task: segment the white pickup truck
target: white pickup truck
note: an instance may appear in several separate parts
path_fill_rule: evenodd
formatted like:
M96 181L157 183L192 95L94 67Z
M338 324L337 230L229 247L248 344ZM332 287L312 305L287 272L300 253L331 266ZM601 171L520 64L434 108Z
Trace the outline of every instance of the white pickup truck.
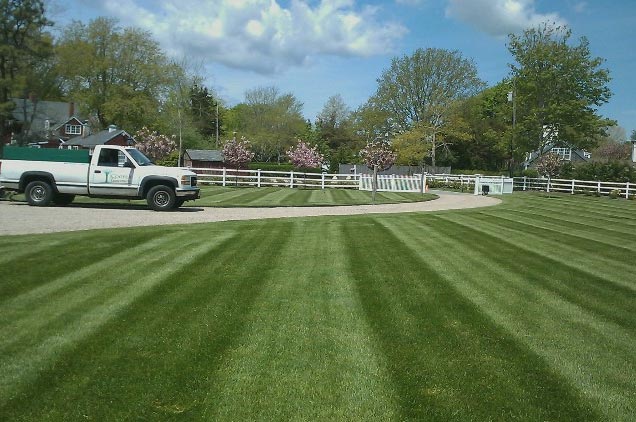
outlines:
M41 149L5 146L0 164L0 183L5 189L24 193L29 204L36 206L47 206L52 203L61 206L70 204L76 195L104 198L146 199L149 207L157 212L178 208L186 201L200 198L196 174L184 169L154 165L143 153L132 147L98 145L91 154L86 150Z

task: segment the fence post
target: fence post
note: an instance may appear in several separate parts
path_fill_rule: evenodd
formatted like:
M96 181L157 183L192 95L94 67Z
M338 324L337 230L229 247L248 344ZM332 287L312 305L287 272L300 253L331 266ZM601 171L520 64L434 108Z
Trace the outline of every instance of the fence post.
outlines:
M597 191L600 195L601 193L601 181L598 181L597 186Z
M575 180L572 180L571 185L571 194L573 195L575 192Z
M524 176L523 179L523 191L526 191L527 176Z
M479 188L480 180L479 176L475 176L475 186L474 195L479 195Z
M223 171L222 182L222 186L225 187L226 185L226 169L224 166Z
M396 191L396 178L395 174L392 174L391 176L390 183L390 187L391 191Z
M629 199L630 184L629 180L627 183L626 181L626 193L625 195L626 199Z
M294 174L293 169L290 173L290 188L293 188L294 186Z
M321 189L325 190L325 174L324 172L320 173L322 174L321 181Z
M257 187L260 188L261 186L261 169L258 169L257 172Z
M548 176L547 183L547 193L550 193L550 188L551 178L552 177Z

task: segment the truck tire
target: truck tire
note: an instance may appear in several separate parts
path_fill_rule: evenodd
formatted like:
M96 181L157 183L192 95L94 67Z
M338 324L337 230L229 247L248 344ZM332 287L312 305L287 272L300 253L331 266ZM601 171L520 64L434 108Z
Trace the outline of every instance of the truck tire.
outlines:
M170 187L163 185L158 185L153 187L149 190L146 198L148 206L155 211L165 211L173 209L175 204L176 196L174 190Z
M59 206L64 206L68 205L74 201L75 195L71 194L65 194L59 193L54 195L53 199L53 203Z
M50 184L46 181L36 180L38 181L33 181L27 184L25 191L25 195L28 203L33 206L48 206L51 202L53 198L53 190Z

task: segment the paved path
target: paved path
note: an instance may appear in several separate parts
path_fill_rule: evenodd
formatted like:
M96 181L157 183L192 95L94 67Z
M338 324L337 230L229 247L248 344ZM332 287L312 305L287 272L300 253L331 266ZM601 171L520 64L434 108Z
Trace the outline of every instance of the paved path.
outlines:
M440 197L433 201L396 204L324 207L235 208L185 207L173 212L154 212L144 208L119 205L100 205L76 204L66 207L33 207L21 202L0 201L0 235L26 234L69 231L103 228L163 225L274 218L318 216L331 216L384 213L422 212L490 206L500 204L500 200L492 197L440 192L436 192Z

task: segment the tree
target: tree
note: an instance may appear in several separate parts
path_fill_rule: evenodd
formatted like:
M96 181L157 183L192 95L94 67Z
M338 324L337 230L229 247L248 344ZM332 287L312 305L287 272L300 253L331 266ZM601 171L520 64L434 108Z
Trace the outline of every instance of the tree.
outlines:
M463 57L460 52L441 49L417 49L412 55L393 59L390 69L384 71L378 81L378 88L370 102L374 107L387 112L397 126L399 131L416 130L422 142L431 143L431 153L432 165L435 166L435 153L440 141L437 137L452 118L452 108L457 101L467 98L479 91L485 84L477 77L477 70L473 61Z
M254 158L254 154L251 150L251 144L245 137L241 137L240 141L235 138L225 141L222 151L225 162L230 164L238 170L242 166L246 165Z
M504 169L510 158L512 145L512 154L515 160L521 159L525 151L520 151L512 142L512 105L508 100L507 96L512 86L509 80L505 80L492 87L488 88L458 104L457 113L463 120L466 128L462 131L466 136L455 138L451 135L451 143L450 148L455 159L454 166L461 169L475 169L496 171Z
M324 163L324 156L318 149L316 146L310 146L302 140L298 140L297 144L287 151L287 155L294 167L299 168L318 168Z
M565 27L545 24L537 28L526 30L522 35L510 35L508 48L517 63L509 65L515 88L517 116L516 125L518 132L515 138L519 139L526 151L537 151L543 153L551 143L578 149L589 149L595 145L604 128L615 123L601 117L597 113L598 108L609 100L611 93L607 85L610 81L609 70L600 67L605 60L591 55L588 40L582 36L576 45L570 43L571 31Z
M199 134L206 139L212 139L216 142L216 137L225 134L221 128L223 123L222 114L223 109L220 105L220 100L210 93L207 87L199 85L195 83L190 90L190 111L194 125Z
M57 46L59 72L64 81L66 93L83 106L85 113L96 115L100 125L104 128L110 124L116 124L129 130L137 130L146 125L158 126L161 101L165 99L173 85L174 63L170 63L156 41L152 39L149 33L135 28L120 28L116 19L99 17L86 25L80 22L74 22L64 29Z
M389 169L395 162L397 157L391 145L388 140L380 138L367 144L360 152L360 156L366 165L373 170L372 189L372 203L375 203L375 199L377 190L377 175L379 171L383 171Z
M557 154L551 152L541 155L536 161L536 168L538 172L541 176L552 178L558 176L561 170L563 163L561 157Z
M156 131L152 131L145 127L136 132L134 136L136 142L136 148L150 158L154 162L161 161L178 149L175 140L175 136L170 137L160 134Z
M293 143L295 139L306 131L306 122L302 115L303 104L297 100L293 94L287 93L282 94L277 87L269 86L248 90L245 94L245 102L239 104L231 109L226 118L228 129L243 133L252 140L260 160L267 161L274 159L280 162L286 151Z
M34 84L42 79L33 76L37 71L39 63L51 55L52 51L52 40L44 30L53 24L45 16L44 2L40 0L23 0L19 1L5 0L0 0L0 12L3 16L0 20L0 139L4 140L7 135L14 129L7 124L11 118L14 107L12 97L35 98L43 93Z

